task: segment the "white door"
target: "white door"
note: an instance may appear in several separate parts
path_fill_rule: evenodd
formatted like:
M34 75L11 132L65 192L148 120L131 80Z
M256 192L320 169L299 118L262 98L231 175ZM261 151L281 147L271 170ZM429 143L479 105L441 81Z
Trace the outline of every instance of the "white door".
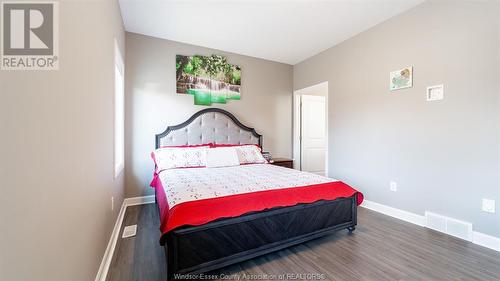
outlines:
M325 175L326 139L326 100L324 96L320 96L302 95L301 102L301 170L318 174Z

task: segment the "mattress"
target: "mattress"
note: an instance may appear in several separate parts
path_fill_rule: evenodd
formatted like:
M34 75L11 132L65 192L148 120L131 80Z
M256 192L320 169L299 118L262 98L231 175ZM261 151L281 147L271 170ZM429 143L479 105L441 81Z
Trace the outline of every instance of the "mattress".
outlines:
M158 204L160 209L161 229L163 233L184 225L201 225L219 219L239 216L249 212L262 211L270 208L291 206L303 203L310 203L322 200L333 200L340 197L349 197L357 194L359 205L363 199L362 195L351 187L340 181L315 174L268 164L252 164L228 167L212 168L189 168L165 170L156 175L151 185L155 188Z

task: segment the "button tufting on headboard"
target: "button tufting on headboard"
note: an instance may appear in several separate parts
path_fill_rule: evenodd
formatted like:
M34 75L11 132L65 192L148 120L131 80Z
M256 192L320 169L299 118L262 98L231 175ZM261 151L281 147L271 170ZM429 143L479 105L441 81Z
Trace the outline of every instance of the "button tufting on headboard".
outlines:
M262 136L253 129L244 125L240 122L230 113L224 110L216 108L207 108L196 113L185 122L175 126L168 127L163 133L156 135L156 148L161 146L184 145L193 145L207 143L245 144L255 144L262 145Z

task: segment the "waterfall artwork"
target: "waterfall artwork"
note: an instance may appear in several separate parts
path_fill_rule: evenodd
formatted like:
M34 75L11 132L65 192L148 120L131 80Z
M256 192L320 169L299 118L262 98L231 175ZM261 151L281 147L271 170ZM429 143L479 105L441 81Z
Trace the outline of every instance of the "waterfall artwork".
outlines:
M190 56L176 55L176 88L178 94L189 94L194 96L194 105L210 105L213 103L225 103L229 100L240 100L241 94L241 67L228 63L226 58L218 55L204 56L195 55Z

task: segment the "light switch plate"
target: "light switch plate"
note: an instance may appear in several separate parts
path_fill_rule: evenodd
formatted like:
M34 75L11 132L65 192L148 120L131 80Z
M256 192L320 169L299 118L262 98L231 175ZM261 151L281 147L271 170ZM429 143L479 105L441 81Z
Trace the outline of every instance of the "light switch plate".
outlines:
M443 100L444 98L444 86L442 85L437 85L428 87L427 86L427 90L426 95L427 101L432 101Z
M122 234L122 238L126 238L135 236L137 231L137 225L132 225L124 227L123 233Z

